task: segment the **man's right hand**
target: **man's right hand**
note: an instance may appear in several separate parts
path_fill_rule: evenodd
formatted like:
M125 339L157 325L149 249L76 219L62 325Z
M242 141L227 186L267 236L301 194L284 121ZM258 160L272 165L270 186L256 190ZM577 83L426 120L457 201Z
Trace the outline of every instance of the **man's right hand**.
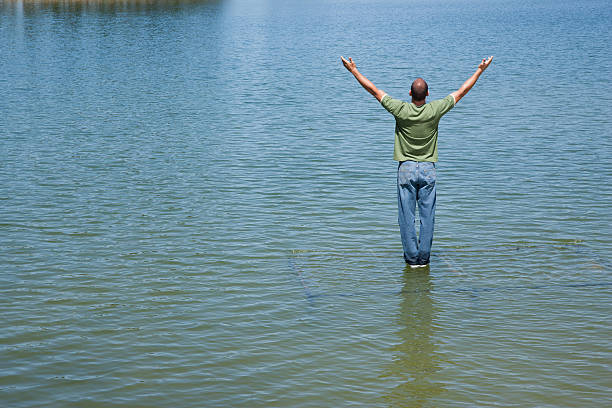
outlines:
M491 63L493 59L493 56L491 56L487 59L483 58L481 63L479 64L478 68L482 70L482 71L486 70Z
M380 90L370 81L363 75L358 71L355 63L350 56L348 61L342 55L341 59L344 66L349 72L351 72L366 91L373 95L380 102L385 94L385 91Z

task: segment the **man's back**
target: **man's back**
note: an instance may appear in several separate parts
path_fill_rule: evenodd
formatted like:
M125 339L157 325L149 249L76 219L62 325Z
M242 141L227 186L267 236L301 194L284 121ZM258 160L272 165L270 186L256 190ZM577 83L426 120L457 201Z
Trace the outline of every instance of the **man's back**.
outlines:
M381 99L382 106L396 118L395 136L394 159L398 161L407 161L405 160L436 162L438 158L437 140L438 136L438 124L441 117L455 106L455 101L452 95L418 106L414 104L391 98L388 94Z

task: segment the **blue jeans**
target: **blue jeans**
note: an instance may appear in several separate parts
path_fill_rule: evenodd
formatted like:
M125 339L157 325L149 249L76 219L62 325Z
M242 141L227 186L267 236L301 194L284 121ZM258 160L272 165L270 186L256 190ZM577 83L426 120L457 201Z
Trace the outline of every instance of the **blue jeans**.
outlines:
M423 265L429 263L434 227L436 196L436 173L435 164L431 162L404 161L399 164L397 178L399 223L405 261L409 264L416 265ZM417 239L415 223L415 210L418 202L420 221L419 239Z

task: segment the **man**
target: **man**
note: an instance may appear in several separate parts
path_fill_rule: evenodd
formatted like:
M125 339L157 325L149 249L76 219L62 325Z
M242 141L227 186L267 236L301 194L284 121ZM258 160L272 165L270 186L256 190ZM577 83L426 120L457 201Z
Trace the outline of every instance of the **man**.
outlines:
M412 267L423 267L428 265L433 237L436 197L435 183L436 179L435 163L438 158L437 144L439 119L446 113L462 98L470 91L482 73L486 70L493 60L493 56L482 60L474 74L456 91L444 98L427 103L425 98L429 95L427 83L420 77L412 83L410 93L412 103L394 99L378 88L357 70L356 63L341 56L343 65L352 73L360 84L381 103L383 107L393 115L396 121L395 133L394 160L399 161L397 180L399 223L405 261ZM417 239L415 224L415 208L418 202L420 221L419 239Z

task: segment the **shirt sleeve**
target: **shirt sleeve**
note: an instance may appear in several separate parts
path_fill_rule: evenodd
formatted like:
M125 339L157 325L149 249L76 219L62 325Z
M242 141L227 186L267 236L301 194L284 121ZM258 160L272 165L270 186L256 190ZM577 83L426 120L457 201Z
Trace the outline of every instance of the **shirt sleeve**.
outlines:
M392 114L392 115L397 116L401 110L404 104L404 102L400 100L392 98L387 94L385 94L381 100L381 104L386 110Z
M439 116L440 117L447 113L449 111L455 106L455 102L454 98L451 93L449 95L442 99L437 100L432 102L432 104L434 107L436 111Z

